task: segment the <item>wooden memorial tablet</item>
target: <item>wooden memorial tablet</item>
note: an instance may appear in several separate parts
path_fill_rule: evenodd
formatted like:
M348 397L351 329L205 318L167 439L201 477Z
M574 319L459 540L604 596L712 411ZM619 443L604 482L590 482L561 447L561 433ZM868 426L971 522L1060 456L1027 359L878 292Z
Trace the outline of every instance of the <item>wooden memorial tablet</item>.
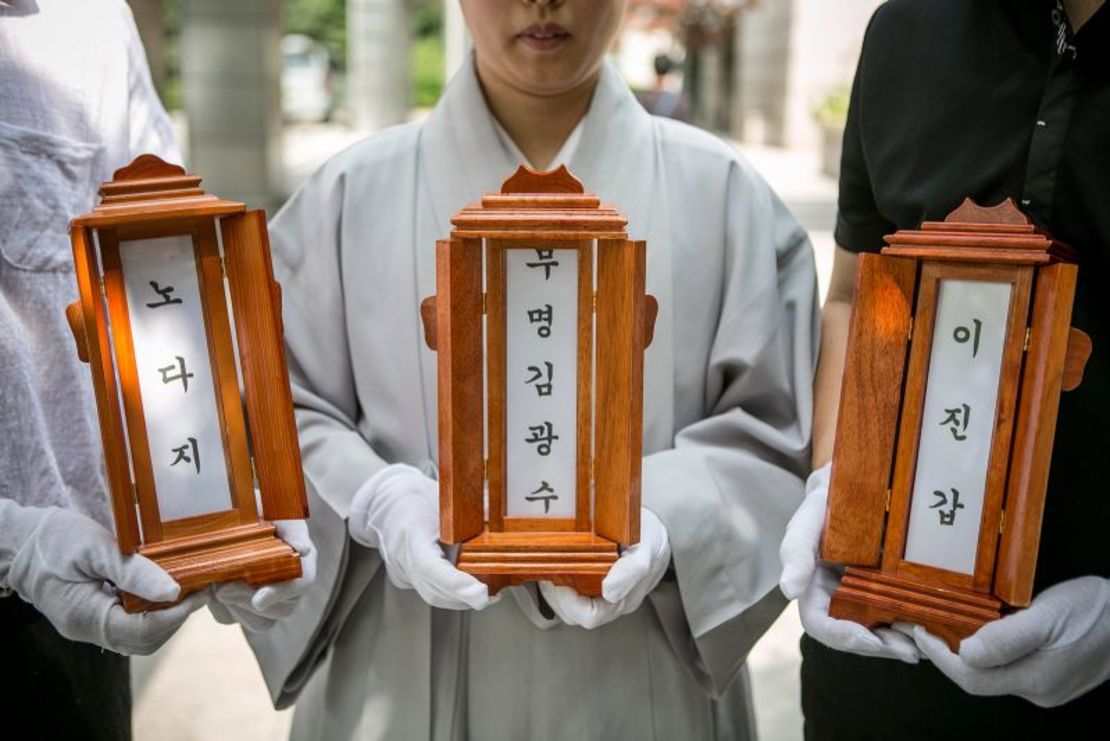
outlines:
M944 220L890 235L881 255L860 255L835 443L821 558L849 566L830 606L830 614L872 627L901 620L922 625L952 646L1007 609L1030 604L1060 392L1078 387L1091 346L1088 336L1069 326L1077 274L1074 252L1033 226L1011 201L986 209L968 200Z
M583 595L600 596L601 582L622 547L639 541L643 355L651 339L657 305L645 292L646 243L627 239L624 217L591 194L564 167L542 174L522 167L495 193L454 216L452 238L437 243L437 293L421 305L427 343L438 355L441 540L461 546L457 566L487 584L492 592L528 581L546 580L573 587Z
M240 579L254 586L301 576L300 558L258 514L255 487L266 519L305 519L307 507L282 336L279 287L273 278L264 213L203 193L197 177L152 155L142 155L101 187L98 207L70 222L79 300L66 309L80 358L91 368L118 542L122 554L139 553L155 561L181 584L183 596L209 584ZM124 593L123 606L131 612L160 607Z

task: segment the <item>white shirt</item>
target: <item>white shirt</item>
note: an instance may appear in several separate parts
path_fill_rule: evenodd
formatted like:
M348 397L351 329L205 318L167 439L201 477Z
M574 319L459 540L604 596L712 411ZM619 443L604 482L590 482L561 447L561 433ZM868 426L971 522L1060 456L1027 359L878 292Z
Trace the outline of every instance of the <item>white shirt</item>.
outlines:
M79 361L63 310L77 295L67 223L95 205L98 185L139 154L149 151L171 162L181 161L169 120L156 95L131 12L123 0L0 0L0 495L25 505L73 507L111 528L112 521L103 472L103 459L89 367Z

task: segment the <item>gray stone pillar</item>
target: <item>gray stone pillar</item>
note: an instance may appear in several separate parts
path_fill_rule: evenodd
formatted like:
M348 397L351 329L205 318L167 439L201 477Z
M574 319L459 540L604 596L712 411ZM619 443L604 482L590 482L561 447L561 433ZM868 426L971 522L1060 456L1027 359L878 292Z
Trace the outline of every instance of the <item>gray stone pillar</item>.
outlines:
M164 95L165 70L164 47L163 0L128 0L147 58L154 84L159 93Z
M444 24L445 46L445 83L449 82L462 64L470 50L471 43L459 2L459 0L444 0L445 4Z
M406 120L409 106L410 71L410 30L404 0L347 0L347 102L351 123L355 128L372 131Z
M182 4L182 27L180 49L183 96L189 131L189 169L205 178L202 187L225 198L243 201L252 207L275 205L275 187L281 167L280 50L282 0L189 0Z

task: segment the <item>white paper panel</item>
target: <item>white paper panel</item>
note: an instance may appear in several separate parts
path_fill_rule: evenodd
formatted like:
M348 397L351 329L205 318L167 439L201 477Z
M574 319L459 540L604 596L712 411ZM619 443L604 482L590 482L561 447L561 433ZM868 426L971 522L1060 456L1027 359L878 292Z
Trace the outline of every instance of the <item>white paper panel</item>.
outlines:
M192 242L188 235L119 243L141 393L160 514L163 522L231 509L231 500Z
M576 512L578 253L572 249L545 250L509 249L506 254L506 409L507 497L506 516L574 518Z
M974 572L988 465L993 432L1011 293L1011 283L943 279L940 284L905 553L905 560L969 575Z

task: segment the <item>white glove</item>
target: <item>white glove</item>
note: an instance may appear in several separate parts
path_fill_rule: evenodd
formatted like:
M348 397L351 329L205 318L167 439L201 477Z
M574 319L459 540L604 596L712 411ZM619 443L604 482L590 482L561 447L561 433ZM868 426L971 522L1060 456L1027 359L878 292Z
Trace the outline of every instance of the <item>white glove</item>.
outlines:
M670 563L671 551L666 528L652 510L641 508L641 538L638 543L624 550L602 582L602 598L594 598L581 596L571 587L557 586L550 582L540 582L540 590L554 612L564 623L590 629L597 628L639 608L645 598L658 584Z
M122 556L111 533L92 519L66 509L23 507L10 500L0 499L0 587L10 588L37 608L64 638L86 642L126 655L152 653L171 637L191 612L204 604L203 594L195 594L169 608L137 614L126 614L120 602L116 588L153 602L171 602L179 598L180 586L160 566L140 555Z
M811 473L807 481L805 498L789 523L780 548L780 558L783 568L779 587L788 599L797 599L802 625L808 634L830 648L862 655L898 659L908 663L917 663L920 655L913 641L894 629L882 628L872 631L855 622L829 617L829 609L832 596L839 584L840 576L832 567L818 565L817 556L826 512L831 463Z
M394 464L386 467L374 475L358 490L351 503L348 526L351 537L360 544L377 549L385 565L390 580L398 589L414 589L430 606L448 609L482 609L492 603L486 584L453 567L438 540L439 521L438 484L415 468L404 464Z
M222 624L240 623L246 629L256 632L267 630L280 620L292 614L302 596L308 591L316 576L317 552L309 535L307 522L303 520L274 521L277 536L296 550L301 560L302 575L298 578L254 588L242 581L236 581L214 586L208 603L209 609L215 619Z
M912 635L921 651L941 671L967 692L974 695L1016 695L1042 707L1053 707L1066 703L1110 679L1110 579L1088 576L1060 583L1039 594L1029 607L987 624L961 642L959 653L955 655L944 642L919 626L898 624L899 629Z

